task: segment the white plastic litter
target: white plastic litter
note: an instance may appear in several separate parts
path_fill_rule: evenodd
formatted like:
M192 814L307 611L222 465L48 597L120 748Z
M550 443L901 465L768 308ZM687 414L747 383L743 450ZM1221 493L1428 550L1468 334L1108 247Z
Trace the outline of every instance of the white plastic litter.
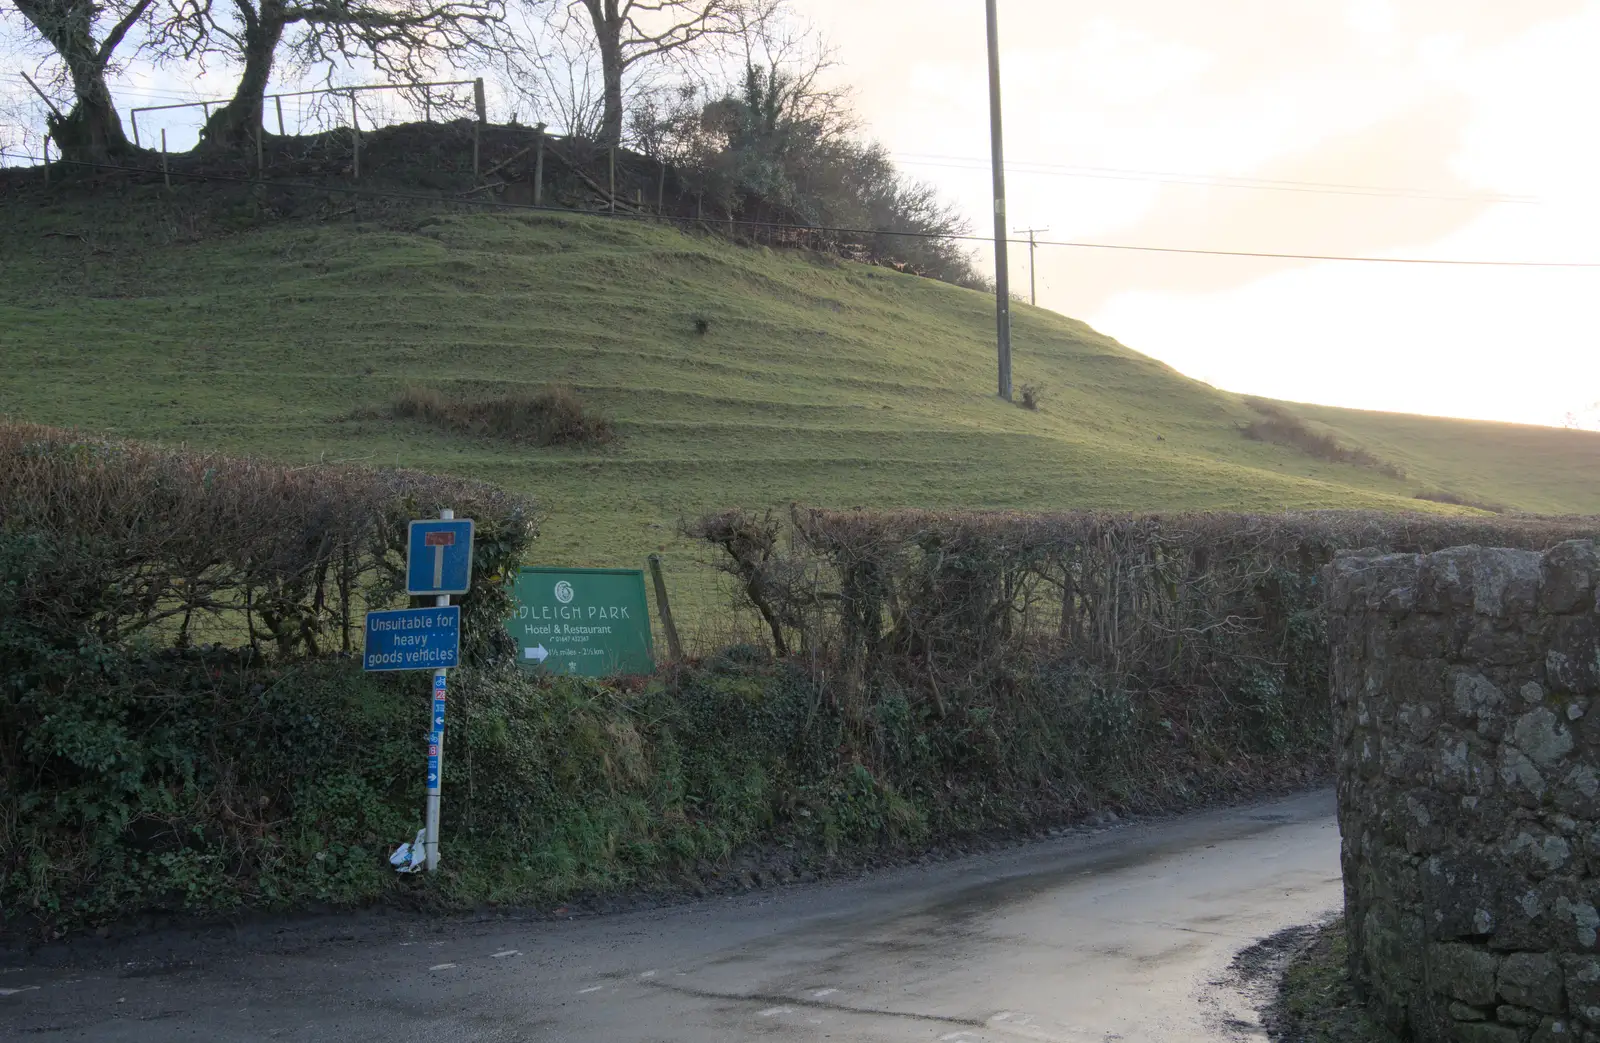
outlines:
M406 873L418 872L425 868L426 855L425 851L426 829L420 829L412 842L401 844L391 855L389 861L399 872Z

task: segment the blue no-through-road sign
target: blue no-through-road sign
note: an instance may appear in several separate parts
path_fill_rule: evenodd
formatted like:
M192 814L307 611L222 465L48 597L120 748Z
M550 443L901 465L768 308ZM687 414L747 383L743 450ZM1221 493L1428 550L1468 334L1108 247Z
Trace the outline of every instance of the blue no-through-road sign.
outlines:
M460 606L441 607L367 612L365 626L364 670L371 671L445 669L459 666L460 628ZM442 717L442 705L437 705L435 714Z
M418 520L410 522L407 561L407 593L413 595L439 595L466 594L470 585L474 528L472 519L435 520Z

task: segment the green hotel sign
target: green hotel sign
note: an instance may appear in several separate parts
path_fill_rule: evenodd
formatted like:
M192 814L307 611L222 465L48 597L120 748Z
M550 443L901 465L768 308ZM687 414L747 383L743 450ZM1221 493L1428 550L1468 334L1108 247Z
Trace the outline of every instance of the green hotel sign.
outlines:
M522 567L513 588L517 607L506 625L517 646L517 658L524 669L595 677L619 674L642 674L654 671L651 628L643 574L641 570Z

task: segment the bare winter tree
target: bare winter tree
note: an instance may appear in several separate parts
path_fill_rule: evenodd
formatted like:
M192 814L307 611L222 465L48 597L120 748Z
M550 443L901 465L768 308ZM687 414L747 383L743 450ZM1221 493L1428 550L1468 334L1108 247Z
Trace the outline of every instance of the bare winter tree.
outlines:
M66 90L57 91L62 96L59 100L42 98L18 77L9 82L0 81L0 166L10 165L12 161L28 162L30 157L41 155L44 146L43 137L48 132L47 120L52 110L69 105ZM37 65L37 52L43 48L43 42L36 39L32 31L20 32L21 26L11 27L7 19L21 20L12 9L0 6L0 67L20 69L31 60Z
M562 129L565 133L584 140L599 140L604 113L604 90L591 32L585 17L581 18L572 9L564 7L553 17L539 17L540 12L517 11L523 23L510 29L516 44L501 51L505 72L502 88L529 104L537 117Z
M108 86L108 74L113 68L119 51L137 27L141 38L161 33L163 24L184 18L184 13L155 0L10 0L34 32L49 46L59 67L58 76L70 92L71 106L65 113L35 84L50 111L47 121L52 136L67 159L103 160L131 150L132 146L126 136Z
M6 165L10 155L17 152L26 155L35 155L42 144L34 140L38 135L31 132L27 117L31 114L26 106L17 98L10 96L0 96L0 166ZM35 120L32 126L37 127L43 120Z
M647 61L684 52L709 39L734 39L762 9L773 7L771 0L570 0L571 9L586 14L595 50L598 55L603 88L602 101L601 142L619 145L623 135L625 111L625 81L632 71Z
M742 193L785 205L797 204L815 163L828 168L840 146L848 147L857 125L846 89L826 81L835 62L833 50L815 28L776 5L734 12L730 18L738 30L696 66L694 76L681 76L667 86L642 92L631 111L633 137L646 154L679 168L715 206L734 206Z
M491 49L504 16L503 0L228 0L216 19L209 18L215 0L199 0L209 16L204 28L188 40L188 52L221 50L242 64L242 72L232 100L212 114L203 134L206 143L230 146L248 142L261 118L265 90L281 48L286 42L297 63L310 68L339 60L362 58L399 83L423 78L439 61L472 53L477 48Z
M966 222L932 187L903 177L882 145L862 140L848 90L831 82L832 51L815 29L779 10L757 23L747 25L721 55L728 65L738 65L737 79L725 78L719 86L683 83L635 108L635 135L647 153L674 165L707 203L732 213L752 203L779 207L801 223L857 229L852 242L873 256L900 261L926 274L967 285L976 281L971 259L959 242Z

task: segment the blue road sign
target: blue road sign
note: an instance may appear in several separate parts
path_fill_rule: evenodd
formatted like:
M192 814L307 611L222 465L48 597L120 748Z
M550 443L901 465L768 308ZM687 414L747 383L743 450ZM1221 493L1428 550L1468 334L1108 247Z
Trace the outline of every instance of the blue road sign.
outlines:
M460 628L460 606L367 612L365 627L364 669L368 671L387 671L455 668L459 662ZM442 717L442 698L435 705L435 717Z
M413 595L446 595L467 593L470 584L474 527L471 519L435 520L410 521L407 560L407 593Z

